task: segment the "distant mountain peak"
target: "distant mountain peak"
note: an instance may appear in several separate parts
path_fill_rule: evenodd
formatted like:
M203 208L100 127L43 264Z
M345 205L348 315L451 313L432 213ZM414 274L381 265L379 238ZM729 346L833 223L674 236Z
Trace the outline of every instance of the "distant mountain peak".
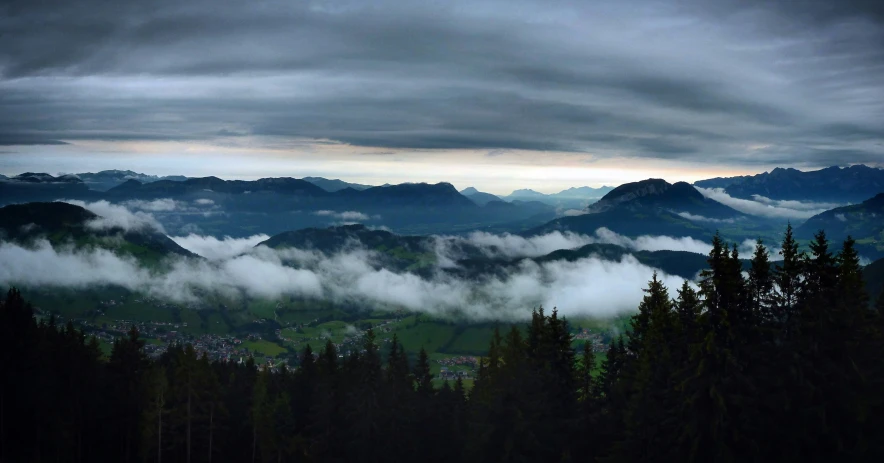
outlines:
M641 197L661 193L669 188L670 184L664 180L660 179L649 179L638 182L629 183L619 186L605 195L601 200L587 208L587 213L599 213L608 211L613 209L620 205Z
M705 198L695 187L690 184L686 182L681 181L675 183L671 185L668 191L669 194L677 194L682 195L687 198L701 199Z
M193 255L163 234L152 228L127 228L120 225L95 226L92 222L100 216L80 206L63 202L32 202L8 205L0 208L0 231L6 238L14 241L27 243L39 238L46 238L54 244L64 243L66 245L73 241L78 246L100 246L106 249L115 249L121 252L130 252L120 247L118 240L102 240L106 237L113 236L147 250L146 254L140 254L135 258L142 258L148 255L163 256L171 253L186 256Z
M511 201L518 199L537 199L535 200L549 199L547 195L536 191L531 189L516 189L505 198Z
M464 196L470 199L471 201L480 206L485 206L490 203L495 202L501 202L501 198L495 195L488 193L482 192L473 187L469 187L459 192Z
M544 194L531 189L518 189L513 191L510 196L520 194L540 195Z
M556 194L559 195L573 193L594 193L602 191L611 190L615 187L607 186L603 186L598 188L594 188L586 186L581 186L579 187L571 187L560 192Z
M884 190L884 169L857 164L846 167L832 166L817 170L803 171L792 168L777 167L770 171L754 175L722 178L715 178L697 181L693 184L702 188L722 188L731 196L743 199L752 199L755 194L777 200L789 200L831 202L859 202Z
M373 187L370 185L366 185L346 182L340 179L329 179L322 177L304 177L303 180L313 184L329 192L336 192L344 190L348 188L359 191L361 191Z
M66 174L55 177L50 174L46 173L25 172L11 178L11 180L15 181L31 183L76 183L78 184L83 183L81 179L75 175Z
M126 169L112 169L95 172L86 172L74 174L82 180L90 189L98 191L107 191L122 184L128 180L132 179L137 180L142 183L149 183L163 180L174 181L182 181L187 180L187 177L181 175L161 176L145 174Z
M630 183L617 187L596 203L587 208L587 213L600 213L622 208L638 210L649 207L653 209L660 209L677 212L688 212L706 217L731 218L741 216L739 212L705 197L693 186L685 182L678 182L671 184L662 179L648 179L642 181Z
M644 180L621 185L606 194L600 201L589 208L589 212L601 212L607 210L619 204L641 197L662 194L673 186L662 179L651 178Z

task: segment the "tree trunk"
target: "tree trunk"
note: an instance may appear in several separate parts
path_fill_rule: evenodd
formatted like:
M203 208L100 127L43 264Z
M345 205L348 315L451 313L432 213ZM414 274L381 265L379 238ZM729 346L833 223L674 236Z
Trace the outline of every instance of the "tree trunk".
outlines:
M187 415L187 437L186 435L187 443L187 457L186 459L187 463L191 463L191 424L192 420L191 413L191 401L192 395L190 389L188 389Z
M162 392L161 392L157 399L158 419L158 463L161 463L162 459L162 418L164 403Z
M3 461L3 457L6 450L5 443L5 385L0 391L0 461Z
M76 431L77 439L77 461L82 463L82 436L84 428L82 406L78 394L78 398L76 404L76 412L77 420L76 418L77 427Z
M129 416L127 416L125 421L126 425L125 437L124 440L124 453L125 461L132 461L129 457L130 453L130 448L131 426L131 420ZM131 410L129 410L129 414L131 415Z
M256 450L257 430L257 425L253 423L253 446L252 451L253 449L252 456L252 463L254 463L256 458Z
M210 407L210 412L209 435L209 449L208 462L211 463L212 459L213 449L213 420L215 403L213 402Z

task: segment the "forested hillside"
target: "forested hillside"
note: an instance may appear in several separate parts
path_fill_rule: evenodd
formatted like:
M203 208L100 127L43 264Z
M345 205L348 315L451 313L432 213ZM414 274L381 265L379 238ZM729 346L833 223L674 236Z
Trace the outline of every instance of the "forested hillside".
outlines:
M144 342L134 329L104 357L97 342L68 325L60 328L52 319L36 319L29 304L12 288L0 308L0 461L122 461L229 462L564 461L882 461L884 418L884 303L870 309L857 253L850 238L836 251L820 231L806 253L800 253L789 228L781 245L783 261L771 266L766 248L759 242L746 277L738 253L716 236L697 291L687 281L681 288L667 288L653 275L629 331L612 342L607 352L593 352L591 343L574 351L567 320L538 309L527 326L499 327L469 391L460 380L434 388L426 353L411 361L396 338L382 347L369 330L362 350L342 358L332 343L306 348L296 369L258 370L251 360L242 364L211 362L190 345L176 346L154 361L143 353Z

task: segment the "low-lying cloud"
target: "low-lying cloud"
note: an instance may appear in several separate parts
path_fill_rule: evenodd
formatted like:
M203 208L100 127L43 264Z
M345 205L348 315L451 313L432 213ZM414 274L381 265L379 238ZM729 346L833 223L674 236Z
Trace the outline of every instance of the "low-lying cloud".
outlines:
M781 208L791 209L801 211L809 211L814 212L814 214L846 205L842 203L826 202L805 202L794 200L776 200L760 195L756 194L752 196L754 200L763 204Z
M212 236L203 236L192 233L186 236L170 236L169 238L176 242L180 246L198 255L214 261L231 258L247 252L259 243L265 241L270 238L267 234L258 234L244 238L233 238L229 236L219 239Z
M325 217L329 217L329 218L344 222L360 222L379 219L379 216L372 216L356 211L348 211L338 212L330 210L321 210L314 212L314 215Z
M564 316L609 316L634 310L643 296L642 289L655 271L628 254L615 262L592 256L569 262L564 260L538 262L531 259L562 249L573 249L596 243L616 244L632 251L678 250L706 254L710 244L688 237L643 236L631 239L601 227L592 236L558 231L534 237L476 232L463 236L440 236L428 241L428 252L436 255L431 267L418 272L385 268L382 254L355 243L338 252L326 254L312 249L275 249L255 245L269 238L265 234L241 238L218 238L193 234L171 237L177 244L205 258L172 256L147 268L130 256L99 248L54 247L43 239L28 246L0 242L0 283L49 287L86 288L113 285L155 297L199 307L210 295L233 299L246 298L278 299L287 296L319 299L365 307L407 310L445 316L463 316L478 320L518 320L527 318L535 306L557 307ZM67 201L81 206L101 216L89 225L98 228L122 228L126 230L163 230L148 210L165 212L172 203L153 201L129 206L145 209L133 212L123 206L100 202ZM459 253L468 246L486 256L513 260L503 271L467 277L451 268L458 267ZM658 272L660 279L671 288L679 286L684 279ZM338 219L356 218L357 211L329 212L322 215Z
M786 219L799 219L803 220L844 204L806 202L791 200L774 200L758 195L753 195L753 200L732 197L723 188L708 188L694 187L705 196L746 214L762 217Z
M238 255L227 257L219 249L227 249L229 255L245 247L245 241L215 240L184 237L183 243L198 251L199 246L214 259L171 257L156 269L143 268L132 258L101 249L54 248L46 241L40 241L32 248L10 243L0 243L0 282L30 286L82 288L112 285L181 303L199 304L208 293L230 298L248 297L274 299L289 295L381 308L399 308L438 315L457 315L479 320L518 320L528 317L532 308L539 306L556 307L566 316L609 316L635 309L643 294L642 289L655 270L627 255L617 262L590 257L571 262L559 261L539 263L526 259L505 274L473 279L461 278L438 267L429 278L405 271L399 272L376 266L379 257L374 251L358 248L330 255L309 250L293 249L276 250L261 246L250 248ZM660 273L660 278L670 287L680 286L682 279Z
M563 216L567 217L578 216L587 214L587 211L578 209L569 209L562 212Z
M595 239L589 236L568 232L555 231L547 234L531 237L524 237L507 233L501 234L495 234L483 232L472 232L464 237L442 236L436 238L436 253L447 254L458 245L467 244L478 247L487 257L498 257L513 258L541 256L562 249L572 249L596 242Z
M180 207L179 203L180 202L169 198L159 199L149 201L145 200L132 200L123 202L122 205L131 209L136 209L154 212L169 212L174 211Z
M165 233L163 226L159 223L151 213L140 211L131 212L127 207L120 205L116 205L104 200L93 202L86 202L78 200L62 200L64 202L82 207L99 216L99 217L88 222L85 226L97 230L107 230L117 228L127 231L156 231L161 233Z
M711 218L693 214L686 212L677 212L676 214L688 220L696 222L721 223L726 223L730 224L734 223L737 219L731 218L725 219Z
M633 239L616 233L604 227L596 230L595 235L598 242L618 245L634 251L659 251L664 250L692 252L702 254L707 254L711 248L711 244L689 237L680 237L658 236L643 235Z
M683 251L704 254L708 254L712 244L689 237L676 237L643 235L636 238L632 238L621 235L601 226L593 235L555 231L542 235L530 237L508 234L494 234L483 232L473 232L463 237L457 236L444 236L436 237L435 251L443 262L452 262L460 257L457 252L464 244L478 247L487 257L498 258L526 258L542 256L563 249L574 249L591 244L611 244L623 247L631 251L658 251L662 250Z
M199 214L207 216L217 212L219 208L213 200L205 198L196 199L191 202L180 200L176 200L169 198L162 198L153 200L128 200L119 204L130 209L150 212L154 213Z

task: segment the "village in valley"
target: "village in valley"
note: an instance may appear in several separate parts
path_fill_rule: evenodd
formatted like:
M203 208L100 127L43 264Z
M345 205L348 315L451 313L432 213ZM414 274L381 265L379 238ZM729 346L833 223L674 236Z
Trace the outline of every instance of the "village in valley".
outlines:
M316 356L329 340L335 347L340 358L361 350L366 330L372 329L383 352L387 351L394 337L413 355L422 348L428 350L432 371L437 381L453 381L460 379L469 382L475 378L481 358L467 351L479 353L486 347L493 328L476 329L467 328L461 338L472 338L472 342L465 344L463 340L452 349L446 350L442 345L454 329L452 325L401 311L390 312L387 317L375 313L373 318L347 321L318 318L288 322L283 326L275 319L254 318L246 329L226 330L211 325L221 326L222 321L215 318L218 312L193 306L179 306L147 297L128 297L104 298L94 308L82 313L49 313L36 306L35 315L47 322L51 317L58 326L70 321L89 336L95 336L107 356L115 340L125 336L134 327L145 342L144 351L151 358L157 359L172 345L191 344L199 356L206 355L210 360L241 363L253 358L255 363L275 371L282 368L295 369L300 361L299 357L309 343ZM589 341L596 352L603 352L611 335L604 330L573 326L572 333L575 347ZM139 319L115 318L119 313L133 313L142 309ZM278 301L271 306L272 316L276 318L285 308ZM144 312L156 314L159 320L146 320Z

